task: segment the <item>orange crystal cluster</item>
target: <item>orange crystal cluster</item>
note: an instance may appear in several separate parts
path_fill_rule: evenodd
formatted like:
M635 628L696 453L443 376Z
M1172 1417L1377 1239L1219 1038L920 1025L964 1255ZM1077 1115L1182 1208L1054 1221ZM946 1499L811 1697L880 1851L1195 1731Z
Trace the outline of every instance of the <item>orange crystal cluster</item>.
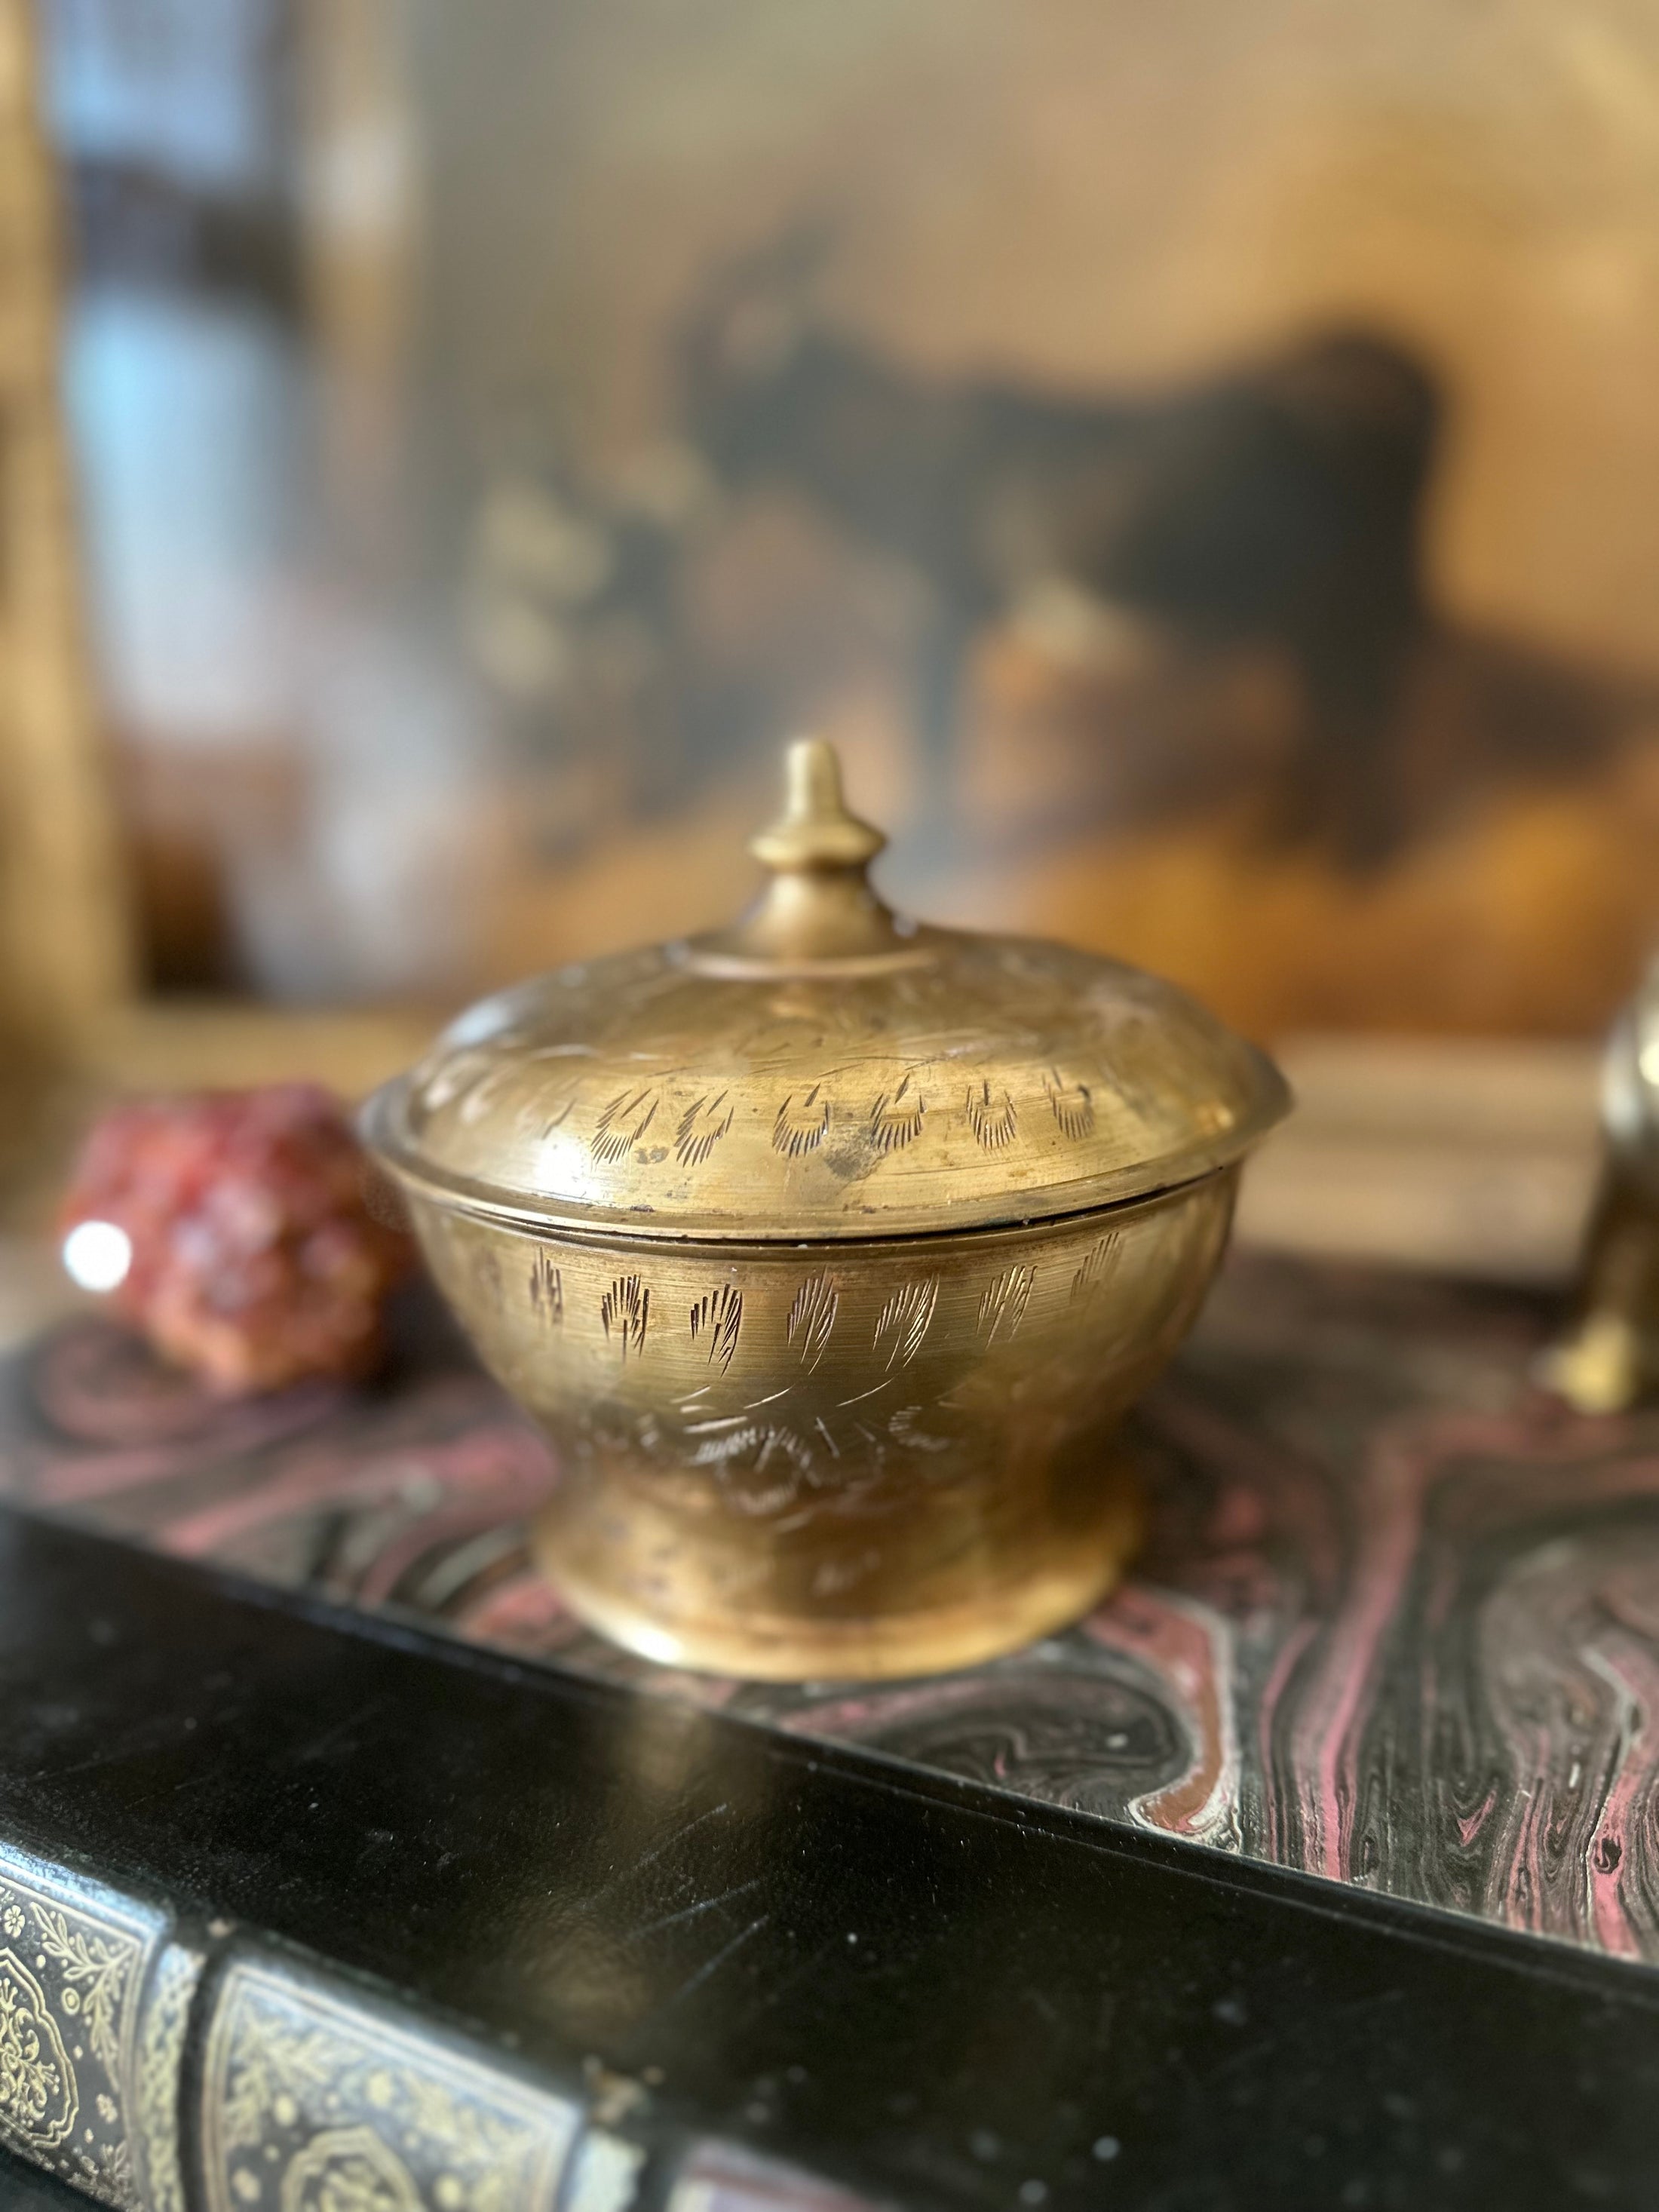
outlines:
M374 1189L374 1171L335 1099L316 1085L296 1083L132 1101L107 1111L89 1134L61 1212L67 1256L73 1261L74 1232L90 1224L124 1269L108 1293L165 1357L196 1372L211 1389L227 1395L270 1390L308 1377L361 1376L380 1358L384 1294L412 1262L412 1244Z

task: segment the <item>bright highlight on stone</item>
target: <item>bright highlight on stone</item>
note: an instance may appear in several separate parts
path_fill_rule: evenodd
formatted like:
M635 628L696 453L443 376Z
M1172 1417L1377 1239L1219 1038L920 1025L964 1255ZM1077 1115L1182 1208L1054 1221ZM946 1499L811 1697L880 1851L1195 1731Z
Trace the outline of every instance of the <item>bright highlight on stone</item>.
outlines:
M132 1261L132 1244L126 1232L118 1225L94 1218L79 1223L65 1236L62 1249L63 1263L72 1279L82 1288L91 1292L106 1293L115 1290L125 1280Z

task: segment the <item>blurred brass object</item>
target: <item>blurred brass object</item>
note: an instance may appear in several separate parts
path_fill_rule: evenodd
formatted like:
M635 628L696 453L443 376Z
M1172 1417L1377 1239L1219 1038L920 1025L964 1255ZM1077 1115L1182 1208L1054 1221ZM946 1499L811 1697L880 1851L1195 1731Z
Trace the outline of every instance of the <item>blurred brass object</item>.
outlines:
M1659 1383L1659 957L1655 958L1638 994L1616 1025L1608 1042L1602 1083L1602 1121L1606 1147L1602 1179L1586 1239L1573 1324L1567 1336L1540 1362L1540 1379L1585 1414L1620 1413Z
M834 752L811 739L790 748L787 811L753 845L771 878L750 915L729 930L539 977L463 1015L417 1069L375 1094L366 1134L403 1185L434 1274L494 1371L560 1446L564 1476L538 1534L543 1564L578 1613L659 1661L773 1678L906 1674L967 1664L1073 1619L1115 1579L1135 1535L1136 1498L1108 1443L1113 1423L1180 1341L1221 1257L1242 1157L1288 1104L1276 1071L1178 991L1133 969L1051 945L926 928L893 915L865 880L881 836L845 811Z

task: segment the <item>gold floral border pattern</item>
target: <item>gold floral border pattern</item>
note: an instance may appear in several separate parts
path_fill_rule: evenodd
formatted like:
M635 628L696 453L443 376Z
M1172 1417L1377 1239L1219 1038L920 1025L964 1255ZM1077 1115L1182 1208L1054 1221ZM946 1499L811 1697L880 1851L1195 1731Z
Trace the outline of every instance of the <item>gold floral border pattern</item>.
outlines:
M179 2138L180 2081L184 2050L193 2002L206 1963L202 1954L179 1942L167 1944L152 1970L142 2001L137 2038L137 2058L130 2099L140 2197L146 2212L185 2212L186 2202Z
M441 2033L414 2031L364 1997L276 1963L243 1958L232 1963L218 1990L204 2063L202 2136L208 2212L551 2212L582 2118L577 2103L530 2087Z
M102 2203L139 2212L127 2106L138 1997L146 1960L161 1940L161 1917L70 1873L0 1846L0 2142Z

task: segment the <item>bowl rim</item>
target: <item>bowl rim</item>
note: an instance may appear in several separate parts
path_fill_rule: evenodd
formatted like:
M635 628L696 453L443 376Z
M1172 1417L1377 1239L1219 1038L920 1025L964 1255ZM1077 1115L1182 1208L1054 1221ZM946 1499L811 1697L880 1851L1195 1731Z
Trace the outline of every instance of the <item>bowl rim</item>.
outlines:
M854 1215L814 1225L810 1235L784 1222L745 1224L733 1213L654 1217L651 1208L580 1206L544 1198L432 1163L404 1138L402 1113L413 1079L406 1073L380 1086L358 1109L357 1130L368 1151L398 1182L452 1211L525 1231L717 1247L815 1249L898 1243L1020 1228L1117 1212L1188 1189L1234 1168L1293 1108L1291 1089L1273 1061L1255 1047L1248 1047L1257 1079L1252 1111L1226 1130L1151 1162L1130 1163L1109 1173L1021 1194L990 1192L941 1220L937 1212L882 1212L866 1227Z

